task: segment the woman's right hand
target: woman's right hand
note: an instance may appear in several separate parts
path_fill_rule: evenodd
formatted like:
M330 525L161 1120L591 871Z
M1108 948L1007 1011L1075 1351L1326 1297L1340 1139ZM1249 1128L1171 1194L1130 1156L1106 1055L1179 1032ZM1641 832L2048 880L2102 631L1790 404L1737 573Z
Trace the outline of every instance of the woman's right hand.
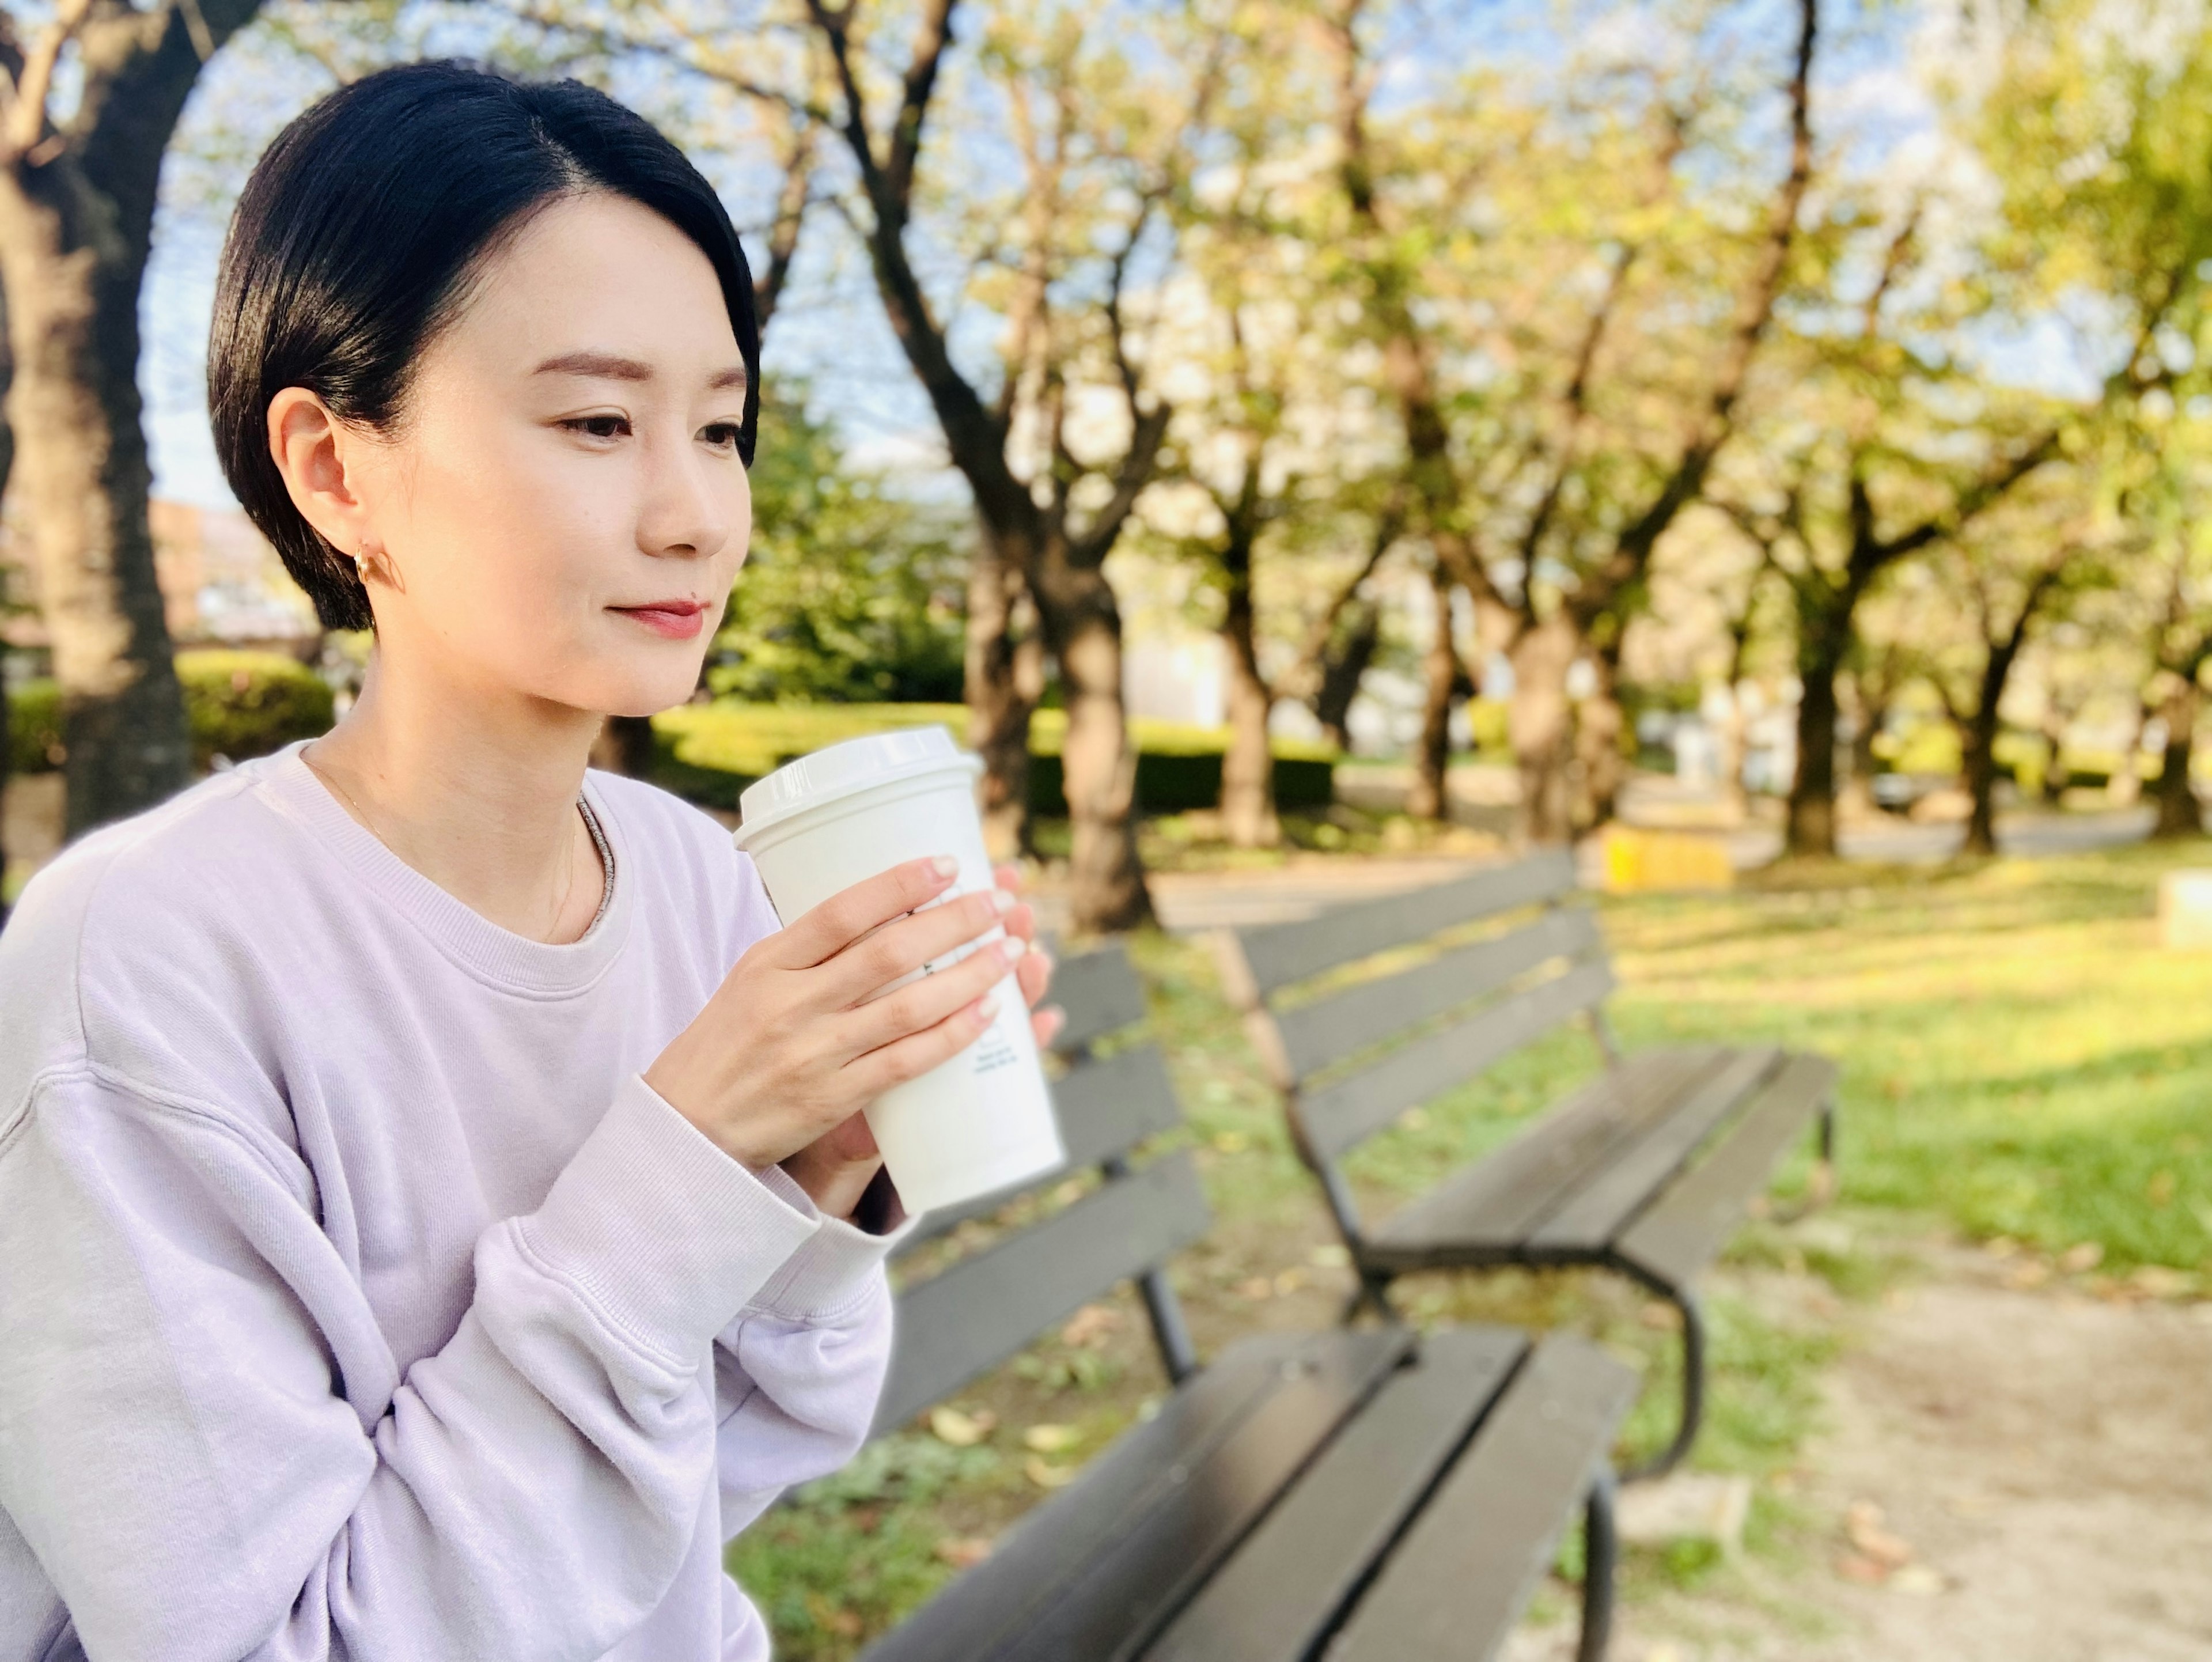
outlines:
M805 1148L890 1089L943 1062L981 1036L997 1007L991 990L1021 955L1025 944L1012 937L980 947L958 963L878 998L881 989L999 927L1014 898L997 887L918 910L952 886L958 868L949 857L913 861L840 892L746 951L701 1012L647 1070L644 1081L719 1147L753 1170L763 1171Z

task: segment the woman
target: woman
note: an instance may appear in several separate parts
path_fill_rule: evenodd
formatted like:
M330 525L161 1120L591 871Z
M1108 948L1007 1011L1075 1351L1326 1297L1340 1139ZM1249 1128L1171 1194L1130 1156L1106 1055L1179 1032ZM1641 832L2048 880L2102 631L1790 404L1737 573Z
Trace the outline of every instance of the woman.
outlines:
M1032 924L1007 887L915 912L948 888L947 861L921 860L849 891L781 931L750 866L712 819L644 784L585 770L604 716L646 714L687 697L746 548L758 338L744 255L713 191L647 123L579 84L525 86L459 65L414 65L354 84L288 127L252 174L226 246L210 354L216 437L233 488L331 625L377 630L364 693L331 734L239 768L77 844L29 885L0 948L0 1662L64 1658L723 1659L767 1655L761 1619L720 1568L723 1544L786 1486L834 1469L866 1434L888 1354L884 1253L901 1216L858 1110L972 1041ZM1003 922L1011 938L887 998L869 993ZM1034 953L1019 965L1033 1003L1046 967Z

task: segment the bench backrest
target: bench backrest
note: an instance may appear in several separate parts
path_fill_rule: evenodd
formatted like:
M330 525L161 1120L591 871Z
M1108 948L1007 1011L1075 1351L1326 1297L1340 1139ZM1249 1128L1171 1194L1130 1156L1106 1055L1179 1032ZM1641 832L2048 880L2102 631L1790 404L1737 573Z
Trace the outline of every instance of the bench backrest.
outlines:
M1134 1167L1128 1158L1141 1142L1182 1124L1182 1114L1158 1046L1147 1037L1099 1056L1097 1043L1145 1019L1142 986L1119 944L1063 960L1055 970L1053 996L1068 1017L1054 1048L1070 1064L1052 1091L1069 1160L1062 1168L1036 1181L951 1213L927 1216L901 1254L911 1259L969 1219L997 1214L1016 1201L1096 1171L1098 1186L1035 1222L1014 1229L897 1294L893 1357L873 1430L890 1430L1019 1352L1040 1333L1126 1280L1138 1282L1166 1370L1177 1381L1196 1367L1179 1308L1161 1267L1170 1256L1205 1233L1210 1217L1189 1154L1177 1149Z
M1328 1182L1338 1158L1391 1125L1404 1111L1454 1087L1507 1055L1601 1004L1613 983L1601 937L1588 909L1571 904L1576 876L1572 854L1561 849L1425 887L1335 908L1312 919L1235 930L1225 965L1231 996L1245 1008L1250 1032L1286 1101L1303 1153ZM1526 921L1439 951L1416 964L1299 1000L1297 988L1381 953L1426 946L1440 935L1520 912ZM1332 1205L1346 1200L1332 1182Z

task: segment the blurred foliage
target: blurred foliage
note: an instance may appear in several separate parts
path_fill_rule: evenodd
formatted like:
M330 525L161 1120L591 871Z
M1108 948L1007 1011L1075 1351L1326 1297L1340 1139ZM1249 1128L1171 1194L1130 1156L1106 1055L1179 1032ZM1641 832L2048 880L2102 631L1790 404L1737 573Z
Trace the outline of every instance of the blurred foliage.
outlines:
M180 651L174 661L185 699L196 768L205 771L218 755L234 762L269 753L292 742L327 731L334 718L334 697L330 685L312 670L282 654L228 649ZM26 773L52 770L65 762L59 689L51 679L35 679L13 690L9 703L11 770Z
M951 702L962 697L962 600L967 532L963 512L904 497L879 474L851 465L834 426L811 411L804 382L770 381L763 401L758 450L751 471L753 525L750 550L706 664L706 683L715 693L766 702Z

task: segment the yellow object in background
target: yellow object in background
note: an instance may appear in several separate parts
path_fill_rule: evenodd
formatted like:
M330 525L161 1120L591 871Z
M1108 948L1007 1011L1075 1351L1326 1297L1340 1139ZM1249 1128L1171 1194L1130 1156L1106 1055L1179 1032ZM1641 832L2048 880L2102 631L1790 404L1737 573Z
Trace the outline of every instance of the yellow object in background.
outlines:
M1642 830L1616 825L1601 835L1602 887L1608 893L1727 890L1734 886L1735 872L1724 843L1716 837Z

